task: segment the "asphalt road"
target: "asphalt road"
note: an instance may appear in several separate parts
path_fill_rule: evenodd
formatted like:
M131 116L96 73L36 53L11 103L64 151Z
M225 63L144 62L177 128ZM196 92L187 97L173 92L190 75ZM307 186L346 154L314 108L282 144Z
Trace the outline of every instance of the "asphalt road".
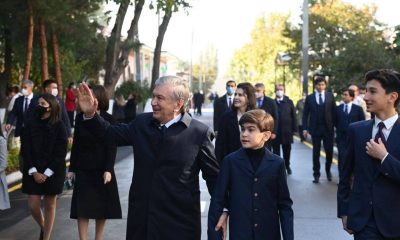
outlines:
M339 220L336 216L336 194L338 178L337 167L333 164L332 171L334 178L332 182L327 181L323 173L320 184L312 184L312 152L310 148L296 140L292 147L291 163L293 174L288 177L289 187L294 204L295 228L295 240L346 240L352 238L343 231ZM23 240L38 239L39 229L29 213L27 206L27 197L18 190L10 194L12 209L0 211L0 240ZM122 220L109 220L106 224L104 239L119 240L125 239L128 194L133 170L133 159L132 148L124 147L118 149L117 161L115 166L123 215ZM52 239L67 239L72 240L79 239L76 221L69 218L69 213L72 191L69 190L60 195L57 204L57 212ZM200 183L201 193L202 227L203 231L202 240L207 239L205 235L209 202L210 197L207 191L205 182L201 179ZM202 117L195 117L211 126L212 122L212 113L209 109L205 109ZM89 230L89 239L94 239L94 225L92 221ZM321 163L326 161L321 157Z

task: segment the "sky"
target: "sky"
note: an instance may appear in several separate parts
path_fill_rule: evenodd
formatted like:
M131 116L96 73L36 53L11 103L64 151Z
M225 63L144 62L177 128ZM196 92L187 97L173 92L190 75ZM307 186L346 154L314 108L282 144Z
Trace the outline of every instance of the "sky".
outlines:
M251 31L257 18L272 12L277 12L291 15L294 22L299 20L303 0L245 0L192 0L192 8L188 9L188 14L181 12L175 13L172 17L164 39L163 50L173 54L186 61L195 63L202 51L210 45L214 45L218 52L219 65L220 73L224 73L233 55L234 51L250 40ZM396 14L396 10L400 7L400 1L390 0L343 0L359 6L366 4L374 3L378 6L377 15L377 19L392 26L400 24L400 17ZM163 20L156 15L155 10L150 10L146 7L142 13L139 24L139 36L142 43L154 48L157 35L158 22ZM130 22L133 17L133 7L128 11L123 30L123 35L126 35ZM106 10L110 9L117 12L119 6L113 5L109 5ZM113 27L113 21L111 21L109 26Z

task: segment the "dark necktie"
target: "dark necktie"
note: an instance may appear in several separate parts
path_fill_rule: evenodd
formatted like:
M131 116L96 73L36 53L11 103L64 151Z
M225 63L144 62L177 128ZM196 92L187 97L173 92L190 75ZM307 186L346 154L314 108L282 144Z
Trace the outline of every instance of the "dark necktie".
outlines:
M385 124L382 122L381 121L378 125L378 129L379 127L378 131L375 136L374 140L377 144L378 143L378 139L381 138L382 141L385 145L386 141L386 140L382 130L383 130L384 127L385 129Z
M26 97L25 96L24 101L23 112L25 113L28 108L28 98Z
M167 129L168 128L164 125L160 126L159 128L163 135L164 134L165 134Z
M323 104L322 94L320 92L319 94L319 103L320 105Z
M344 111L345 114L348 114L348 106L349 105L345 104Z
M228 108L231 108L232 104L232 99L230 96L228 99Z

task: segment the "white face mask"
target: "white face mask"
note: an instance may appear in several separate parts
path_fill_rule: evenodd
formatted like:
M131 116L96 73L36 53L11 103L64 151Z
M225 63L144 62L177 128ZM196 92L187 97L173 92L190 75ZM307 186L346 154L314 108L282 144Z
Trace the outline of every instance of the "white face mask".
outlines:
M279 98L283 97L284 93L282 90L277 90L275 94L277 95L275 96Z
M26 89L22 89L21 92L24 96L28 96L29 94L28 90Z
M52 95L56 97L58 94L58 89L52 89L51 92Z
M257 92L255 92L255 96L256 98L260 98L262 96Z

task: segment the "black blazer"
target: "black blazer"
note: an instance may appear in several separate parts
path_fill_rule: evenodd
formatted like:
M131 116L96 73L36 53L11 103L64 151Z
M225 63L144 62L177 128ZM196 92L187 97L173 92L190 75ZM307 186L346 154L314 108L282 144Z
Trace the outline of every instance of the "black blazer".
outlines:
M263 102L261 107L259 108L264 110L272 116L274 120L274 133L276 134L278 130L279 120L278 108L275 101L271 98L266 96L264 96Z
M18 137L24 134L23 133L24 124L27 120L28 119L33 116L34 108L37 104L38 98L34 95L28 107L28 109L26 113L23 112L23 108L25 96L21 96L16 99L13 108L10 112L7 119L7 124L10 124L15 126L15 136Z
M374 218L378 229L385 238L399 238L400 236L400 198L400 150L399 146L400 136L400 119L398 119L392 129L385 145L389 154L382 163L368 155L365 150L366 142L373 138L372 131L374 120L361 121L350 124L348 131L347 149L342 168L337 197L338 201L338 217L344 216L348 216L347 227L356 232L361 230L365 227L373 213Z
M278 124L277 138L273 140L276 143L284 144L288 144L293 143L293 135L297 130L296 111L292 100L290 100L286 95L278 105L277 103L278 109L278 120L277 125Z
M336 137L337 141L345 141L347 135L346 134L349 124L354 122L361 121L365 120L365 115L362 108L356 104L352 104L351 109L349 114L344 113L344 105L342 102L336 109L336 118L335 122L336 132Z
M219 98L217 98L214 102L214 112L213 119L214 131L219 131L219 125L220 119L223 113L230 109L229 108L227 102L227 96L226 94ZM233 94L232 97L232 105L233 103Z
M122 123L112 126L96 114L94 118L83 122L88 129L99 137L112 139L118 146L129 145L133 147L134 153L134 171L129 194L129 202L126 240L141 239L154 239L201 240L201 222L199 176L200 169L203 177L206 181L208 189L211 195L219 170L219 165L215 158L212 141L214 132L206 125L190 117L189 113L183 113L180 121L172 125L163 133L153 118L151 113L144 113L139 115L129 124Z
M73 136L72 135L71 127L67 111L66 112L65 104L63 100L57 96L57 100L60 106L61 118L62 121L65 126L68 136L69 137Z
M317 104L315 92L307 96L305 102L303 114L303 130L307 130L311 135L316 131L317 127ZM325 92L325 121L328 133L333 135L334 131L334 123L336 111L336 105L334 97L331 92Z
M241 147L240 136L239 123L237 117L237 110L232 110L224 113L221 117L219 126L218 136L215 143L215 152L218 162L221 163L224 157L233 152L237 150Z
M224 159L212 197L209 210L208 223L208 239L213 240L222 239L214 229L222 212L224 207L229 206L229 212L230 216L229 221L229 236L231 240L259 240L263 239L276 240L281 240L281 231L284 240L294 240L292 202L287 184L286 169L283 159L267 150L256 172L252 166L249 158L244 149L240 149L230 154ZM227 194L229 197L229 203L225 204ZM256 230L253 229L256 222L258 224ZM255 191L259 195L255 198Z

